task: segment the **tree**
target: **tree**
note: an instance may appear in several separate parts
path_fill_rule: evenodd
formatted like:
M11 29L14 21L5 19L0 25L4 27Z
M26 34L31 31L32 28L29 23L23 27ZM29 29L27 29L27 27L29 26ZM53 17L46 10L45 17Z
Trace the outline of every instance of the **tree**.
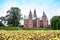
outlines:
M3 15L1 18L0 16L0 26L4 26L4 24L2 22L4 19Z
M60 29L60 24L59 26L60 22L60 16L53 16L50 21L51 25L51 28L56 29Z
M11 9L7 11L7 12L9 16L8 21L8 25L12 24L14 26L18 26L21 18L21 13L20 12L21 10L17 7L11 7Z

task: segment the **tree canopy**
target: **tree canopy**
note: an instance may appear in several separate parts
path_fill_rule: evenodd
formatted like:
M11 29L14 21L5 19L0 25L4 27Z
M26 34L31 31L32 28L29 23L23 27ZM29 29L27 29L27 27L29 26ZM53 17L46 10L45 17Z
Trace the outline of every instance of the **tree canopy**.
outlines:
M50 21L51 24L51 28L56 29L60 29L60 16L53 16Z
M22 11L17 7L11 7L11 9L7 11L9 17L8 20L8 25L12 24L14 26L18 26L20 23L21 15L20 11Z

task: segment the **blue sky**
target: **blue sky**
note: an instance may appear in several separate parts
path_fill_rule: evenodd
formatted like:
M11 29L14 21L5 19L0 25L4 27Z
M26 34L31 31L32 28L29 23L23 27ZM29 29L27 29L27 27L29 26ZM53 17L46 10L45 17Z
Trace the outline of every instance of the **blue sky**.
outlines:
M5 12L10 9L12 7L19 7L21 9L21 13L22 15L26 15L27 16L28 15L30 10L32 11L32 15L35 8L36 9L38 17L41 17L43 13L43 10L46 14L49 21L52 17L52 16L56 15L60 15L60 0L0 0L0 16L4 16L8 13Z

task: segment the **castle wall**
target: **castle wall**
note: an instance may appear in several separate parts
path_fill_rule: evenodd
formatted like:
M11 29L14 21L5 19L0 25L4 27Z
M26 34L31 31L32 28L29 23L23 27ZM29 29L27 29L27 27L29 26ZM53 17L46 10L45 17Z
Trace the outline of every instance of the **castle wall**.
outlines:
M40 27L43 28L43 22L44 21L40 20Z
M46 17L47 16L42 16L43 20L43 27L48 27L48 21Z
M28 22L28 27L31 28L33 28L33 22L30 18Z
M39 28L40 26L40 20L37 19L36 21L37 25L36 23L37 26L35 27Z
M24 19L24 28L27 28L28 26L28 19Z
M36 20L33 20L33 27L36 28Z

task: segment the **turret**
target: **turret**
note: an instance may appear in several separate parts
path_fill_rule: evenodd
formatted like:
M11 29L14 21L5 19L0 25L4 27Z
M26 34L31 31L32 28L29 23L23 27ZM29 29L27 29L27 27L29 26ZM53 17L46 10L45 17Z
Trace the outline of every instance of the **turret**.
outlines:
M48 27L48 20L46 15L44 11L43 12L42 20L43 22L43 27Z
M36 18L37 17L36 13L36 9L34 9L34 17Z
M46 16L45 12L43 10L43 16Z
M30 9L29 15L29 19L32 19L32 13Z
M28 26L28 16L27 18L25 14L24 17L24 28L27 28Z
M29 18L28 23L28 27L31 28L33 27L32 15L32 13L30 9Z

